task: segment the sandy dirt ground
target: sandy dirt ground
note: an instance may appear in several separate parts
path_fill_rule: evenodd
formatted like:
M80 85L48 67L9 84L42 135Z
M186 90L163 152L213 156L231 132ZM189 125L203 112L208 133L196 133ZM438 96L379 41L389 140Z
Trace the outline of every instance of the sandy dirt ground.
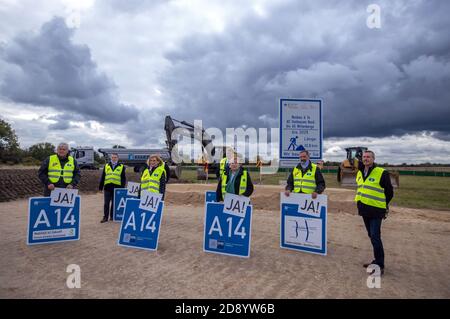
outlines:
M46 245L26 246L28 200L24 199L0 204L0 298L450 298L450 211L417 210L395 207L383 225L382 232L386 257L386 271L381 280L381 289L369 289L366 284L367 274L361 264L372 259L372 250L361 217L357 216L352 200L353 192L349 190L329 189L328 252L327 256L314 255L280 248L279 186L257 186L252 201L255 207L252 224L252 238L251 255L249 259L205 253L202 248L204 212L204 191L214 187L200 184L170 184L168 188L160 235L158 251L153 252L117 246L119 223L99 224L102 214L102 194L82 195L81 237L80 241ZM68 264L78 264L81 268L81 289L69 289L66 285Z

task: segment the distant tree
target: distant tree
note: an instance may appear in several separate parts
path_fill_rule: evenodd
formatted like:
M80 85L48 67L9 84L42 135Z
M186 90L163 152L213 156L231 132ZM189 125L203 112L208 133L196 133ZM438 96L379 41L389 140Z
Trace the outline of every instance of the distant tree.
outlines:
M94 151L94 162L97 164L105 164L106 160L105 162L105 157L100 155L98 152Z
M6 162L10 162L17 163L21 161L22 152L19 147L18 139L16 134L9 123L1 119L0 120L0 161L5 163Z
M28 150L29 156L37 160L42 161L48 157L49 156L55 153L55 147L53 144L46 142L42 143L40 143L32 145Z
M126 149L126 147L119 145L115 145L111 148L118 149Z

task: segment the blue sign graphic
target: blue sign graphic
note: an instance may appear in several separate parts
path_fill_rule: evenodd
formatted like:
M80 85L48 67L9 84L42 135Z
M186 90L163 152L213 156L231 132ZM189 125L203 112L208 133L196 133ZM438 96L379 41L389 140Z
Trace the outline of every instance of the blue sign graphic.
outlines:
M27 242L28 245L51 243L78 240L80 236L80 196L77 196L76 198L74 207L66 207L50 206L50 197L40 197L30 198L29 203Z
M319 207L313 207L314 203L309 207L302 207L301 209L299 204L287 203L282 203L281 208L281 247L285 248L326 255L327 241L326 243L327 223L326 221L327 217L326 206Z
M322 100L318 99L301 99L281 98L279 104L280 136L279 150L280 152L280 167L293 167L297 164L299 157L299 153L304 150L309 150L311 160L318 160L322 159L323 130L322 117Z
M221 203L207 202L205 210L204 243L204 251L207 252L243 257L250 257L251 228L252 206L248 206L244 218L228 214L223 212L225 204Z
M158 246L158 242L163 209L165 203L161 202L159 203L157 212L153 213L139 208L140 200L138 199L129 199L126 200L126 205L120 230L118 243L120 246L124 246L149 250L156 250Z

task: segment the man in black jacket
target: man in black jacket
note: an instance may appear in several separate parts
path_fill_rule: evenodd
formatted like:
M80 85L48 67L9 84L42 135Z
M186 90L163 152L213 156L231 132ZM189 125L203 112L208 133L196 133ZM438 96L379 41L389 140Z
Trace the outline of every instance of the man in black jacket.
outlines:
M324 178L319 168L315 164L311 163L308 151L305 150L300 152L300 162L293 170L290 174L288 178L287 183L285 190L285 195L289 196L291 192L300 193L304 193L311 194L313 199L314 199L325 190L326 187ZM309 187L310 184L308 178L307 179L308 174L312 174L314 171L314 177L309 179L315 182L315 186Z
M125 171L126 169L124 165L118 162L118 154L114 152L111 156L111 161L105 165L102 174L99 185L99 190L104 192L104 216L100 223L108 222L108 215L111 222L113 219L114 192L115 188L124 188L126 184L126 176Z
M219 179L216 191L216 201L220 202L224 200L224 193L231 193L236 195L240 195L248 197L253 193L254 187L247 169L243 167L239 162L239 159L236 155L229 163L229 169L224 172L223 176ZM243 188L241 192L241 181L244 177L245 181L245 191Z
M375 157L374 152L368 150L363 153L362 160L359 164L359 170L356 178L358 186L357 194L355 198L359 214L363 219L367 232L373 246L374 260L363 265L366 268L372 264L378 265L382 275L384 272L384 251L381 236L381 228L382 220L385 219L389 210L388 206L394 194L390 178L389 172L379 167L374 163Z
M81 174L77 162L73 157L69 155L69 147L67 143L59 143L56 154L49 156L42 162L37 174L44 187L43 197L47 197L50 196L51 191L56 188L76 188L81 178Z

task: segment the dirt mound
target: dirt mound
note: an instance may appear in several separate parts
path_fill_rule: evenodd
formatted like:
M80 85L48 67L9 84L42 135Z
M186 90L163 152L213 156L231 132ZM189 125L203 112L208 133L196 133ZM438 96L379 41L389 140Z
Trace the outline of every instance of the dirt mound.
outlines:
M215 185L195 184L173 184L168 189L165 198L165 202L178 205L183 204L183 205L200 206L204 205L206 191L215 191ZM275 211L279 210L281 187L265 185L264 186L256 185L255 190L251 198L251 202L254 208L254 209ZM354 193L353 191L334 189L329 189L331 190L324 192L329 196L328 207L329 212L344 213L357 214L356 206L353 201Z
M14 169L0 169L0 202L8 201L36 196L41 196L43 192L43 186L38 177L38 169L34 168ZM81 170L81 180L78 188L81 194L97 192L102 170ZM133 171L131 167L126 171L127 181L138 182L140 181L140 174ZM180 180L175 180L171 179L168 183L172 183L175 181L178 183L183 183L186 181Z
M38 177L38 169L8 169L6 170L0 170L0 202L8 201L35 196L41 196L43 191L43 186ZM99 180L101 175L101 170L82 170L81 174L82 177L79 186L80 193L89 193L96 192L98 189ZM135 182L139 181L139 175L133 172L127 172L127 179Z

